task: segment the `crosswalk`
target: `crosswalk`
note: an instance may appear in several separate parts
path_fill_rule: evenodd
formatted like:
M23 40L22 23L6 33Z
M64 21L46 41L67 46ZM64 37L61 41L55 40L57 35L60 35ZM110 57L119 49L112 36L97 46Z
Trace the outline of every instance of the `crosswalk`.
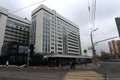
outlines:
M102 77L103 76L93 71L71 71L67 73L64 79L65 80L104 80L104 78Z

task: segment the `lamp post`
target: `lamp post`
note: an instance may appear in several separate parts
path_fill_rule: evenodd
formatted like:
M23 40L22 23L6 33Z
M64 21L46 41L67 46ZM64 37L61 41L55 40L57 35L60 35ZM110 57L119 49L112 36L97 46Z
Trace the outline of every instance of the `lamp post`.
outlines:
M90 32L90 35L92 47L93 56L95 64L96 64L96 52L93 41L93 32L99 29L97 28L93 30Z

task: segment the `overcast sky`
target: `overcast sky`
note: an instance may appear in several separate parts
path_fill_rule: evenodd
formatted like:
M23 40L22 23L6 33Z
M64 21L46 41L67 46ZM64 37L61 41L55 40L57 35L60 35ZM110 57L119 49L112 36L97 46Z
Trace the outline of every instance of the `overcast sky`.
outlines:
M90 37L91 26L89 24L89 18L88 5L88 1L90 0L47 0L43 2L32 6L30 7L15 13L12 13L19 16L25 18L25 17L29 19L31 18L31 11L35 9L35 8L41 4L43 4L52 9L56 10L57 12L58 13L63 16L70 20L76 24L79 25L80 30L81 42L82 49L86 49L91 46ZM120 16L120 0L96 0L96 15L95 28L99 28L98 30L94 32L94 42L109 38L113 37L118 35L116 24L114 18ZM15 10L20 9L24 7L28 6L34 3L42 1L43 0L0 0L0 6L5 8L9 9L9 12L11 12ZM108 43L108 41L103 42L99 43L95 46L98 53L99 52L102 50L109 52ZM120 38L115 38L118 39Z

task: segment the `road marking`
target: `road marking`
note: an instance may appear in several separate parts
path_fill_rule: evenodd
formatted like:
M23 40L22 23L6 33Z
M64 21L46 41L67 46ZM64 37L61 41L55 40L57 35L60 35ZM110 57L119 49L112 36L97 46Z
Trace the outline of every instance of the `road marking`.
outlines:
M104 80L104 78L102 77L103 76L93 71L70 71L72 72L68 72L65 77L64 80Z

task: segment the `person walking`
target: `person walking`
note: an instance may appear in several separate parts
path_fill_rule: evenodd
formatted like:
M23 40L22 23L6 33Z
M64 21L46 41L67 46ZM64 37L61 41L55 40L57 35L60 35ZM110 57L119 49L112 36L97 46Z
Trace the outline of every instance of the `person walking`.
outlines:
M71 65L71 69L75 69L75 61L72 61Z
M87 65L87 60L85 58L84 63L86 67Z

